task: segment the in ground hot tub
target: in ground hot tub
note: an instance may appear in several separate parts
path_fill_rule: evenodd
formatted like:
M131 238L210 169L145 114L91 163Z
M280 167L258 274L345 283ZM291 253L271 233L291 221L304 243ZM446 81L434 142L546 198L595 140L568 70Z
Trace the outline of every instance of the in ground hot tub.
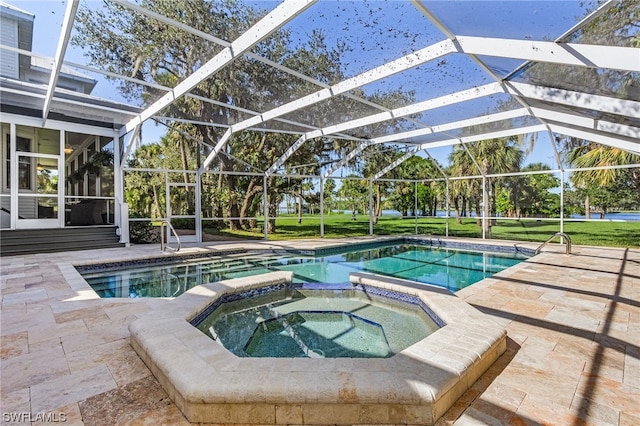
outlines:
M222 297L190 322L201 331L219 342L232 353L240 357L331 358L386 358L398 353L431 334L444 324L418 297L380 288L355 284L323 284L313 283L278 285L234 293Z
M365 309L334 309L348 325L335 335L351 330L350 324L359 329L355 331L369 339L387 339L391 353L378 357L339 357L309 356L311 352L321 355L305 342L292 346L303 352L305 346L313 351L298 357L248 356L250 352L264 350L263 332L280 330L266 339L291 336L285 329L297 321L320 321L317 309L297 308L269 318L254 316L242 348L245 354L240 356L224 346L214 327L214 336L206 326L201 331L192 324L198 324L231 299L244 300L247 292L260 293L276 286L291 288L292 273L277 272L225 281L195 287L146 317L134 321L130 326L132 345L189 421L207 423L244 424L433 424L506 349L506 332L501 326L445 289L387 277L357 273L351 275L350 280L359 290L348 285L344 290L346 299L355 291L362 291L367 300L379 297L397 299L391 302L419 306L436 325L432 332L401 349L393 350L388 332L381 322L361 314ZM317 311L308 319L288 315L294 312L300 313Z

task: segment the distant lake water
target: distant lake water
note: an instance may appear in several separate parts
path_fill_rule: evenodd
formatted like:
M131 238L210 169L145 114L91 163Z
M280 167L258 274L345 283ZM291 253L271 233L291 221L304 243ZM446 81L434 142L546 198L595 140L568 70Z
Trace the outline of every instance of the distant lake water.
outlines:
M606 213L604 220L610 220L633 221L640 221L640 212L621 212L623 213L616 212L611 213ZM383 210L382 213L383 216L401 216L400 212L396 210ZM437 211L436 216L439 217L446 217L446 211ZM583 219L586 217L583 215L571 215L571 219ZM591 219L599 219L601 214L592 212ZM455 212L451 210L451 216L455 218ZM471 216L475 217L475 213Z
M604 220L619 221L640 221L640 212L624 212L622 213L616 212L606 214ZM382 216L402 217L399 211L390 209L384 209L382 212ZM446 217L446 212L442 210L436 211L436 217ZM585 215L577 215L575 214L570 216L571 219L585 219ZM600 213L592 213L591 220L600 219ZM341 213L347 214L351 214L351 210L346 210ZM455 213L452 209L450 217L455 218ZM475 212L472 212L471 217L475 217ZM410 211L408 216L412 217ZM418 215L420 215L421 211L418 211ZM360 215L360 212L356 213ZM335 211L339 213L340 211Z
M640 213L619 213L615 212L613 213L609 213L605 214L604 220L614 220L635 221L640 221ZM591 219L600 219L600 213L591 213ZM586 217L583 215L571 215L571 218L576 219L583 219Z

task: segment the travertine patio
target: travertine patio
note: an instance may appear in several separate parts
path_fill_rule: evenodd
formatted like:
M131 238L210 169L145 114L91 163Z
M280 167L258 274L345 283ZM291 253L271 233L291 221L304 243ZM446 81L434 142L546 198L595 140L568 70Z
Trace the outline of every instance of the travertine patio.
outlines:
M458 295L505 326L508 332L508 350L440 420L441 424L483 424L640 425L640 250L573 246L573 255L564 255L564 248L553 245L545 248L543 253L506 271L460 291ZM25 424L24 420L65 420L67 424L189 424L129 344L129 322L168 302L161 299L101 299L94 297L71 264L126 259L158 255L158 246L137 246L127 248L1 258L1 392L3 424ZM184 250L221 250L243 246L262 247L316 247L337 243L333 240L301 240L288 242L214 243Z

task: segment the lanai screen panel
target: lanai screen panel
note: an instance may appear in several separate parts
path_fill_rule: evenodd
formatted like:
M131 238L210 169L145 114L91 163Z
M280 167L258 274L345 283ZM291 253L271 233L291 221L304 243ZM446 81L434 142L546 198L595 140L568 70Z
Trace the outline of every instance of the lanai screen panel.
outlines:
M343 71L343 79L350 78L447 38L420 14L410 2L390 1L320 1L309 10L285 26L284 30L292 33L294 39L299 39L301 43L312 38L314 31L322 31L323 40L327 47L334 49L338 47L342 55L338 59ZM339 81L331 81L331 85Z
M467 1L463 2L443 1L424 2L425 6L446 26L457 35L535 40L542 41L555 39L581 20L589 11L594 9L598 4L594 1L553 0L543 1L534 0L524 1L493 1Z
M587 14L589 8L595 8L596 3L583 5L581 1L482 1L452 2L438 1L425 3L429 10L449 29L456 35L524 40L541 41L555 40ZM479 59L493 72L500 78L504 78L524 62L516 59L482 55L477 55Z
M640 4L636 1L622 1L613 3L609 9L603 14L581 28L573 32L567 37L566 41L573 43L581 43L610 46L631 47L638 47L634 45L634 37L637 37L640 30L638 26L638 19L640 19Z
M452 102L446 105L423 112L422 120L431 126L436 126L459 121L466 120L503 111L520 108L521 106L511 95L504 93L497 93L490 95L466 100L459 102Z
M405 106L411 103L419 102L490 83L495 81L486 73L471 59L466 55L458 53L450 53L389 77L363 86L364 91L371 94L397 91L401 90L411 95L399 100L405 102L396 102L393 107Z
M110 77L118 89L110 96L121 95L131 103L141 106L150 105L194 72L224 48L217 40L203 38L201 34L216 34L219 39L236 38L239 32L226 33L233 28L247 28L257 21L257 17L246 16L246 25L215 26L215 21L206 19L207 13L203 11L198 19L187 15L187 9L181 9L177 3L144 1L137 3L89 2L83 3L76 17L71 44L82 47L88 64L112 73L148 83L146 87L124 78ZM196 95L205 94L200 87L191 92ZM98 93L109 99L108 93L97 88ZM83 34L91 34L93 43L89 43ZM95 40L103 40L97 45Z
M446 41L453 35L539 41L559 40L570 42L631 47L638 32L639 3L630 1L616 3L578 31L567 31L599 6L597 1L519 1L411 2L319 1L242 55L238 56L157 115L167 123L205 123L216 127L219 136L230 126L267 131L277 131L294 136L318 129L324 129L450 95L445 105L417 110L385 120L372 119L367 123L341 129L334 137L350 139L376 139L443 125L430 136L399 137L397 142L444 141L475 134L465 122L455 128L450 123L532 107L567 114L537 119L525 116L497 119L470 127L497 130L517 129L549 120L586 128L579 117L638 127L639 110L611 112L561 101L551 90L545 98L521 97L522 104L509 94L495 93L475 99L462 94L457 100L455 94L486 85L508 75L506 87L512 82L593 95L633 101L640 99L639 73L635 72L530 62L517 72L511 73L523 60L480 55L476 59L461 53L442 54L396 71L392 61ZM99 81L93 94L140 107L148 107L223 50L282 2L264 1L230 4L212 2L215 19L209 19L209 11L188 9L175 2L114 0L106 2L83 2L75 20L72 43L64 59L70 62L81 60L75 54L83 49L87 65L105 70L102 75L78 66L78 70ZM334 97L316 102L301 102L299 107L273 118L270 111L332 86ZM85 43L78 29L83 28L115 37L116 52L109 52L102 46ZM378 67L385 72L384 77L363 78L341 93L340 85ZM260 114L266 114L250 126L241 125ZM109 55L122 55L114 66ZM623 130L622 136L634 137ZM429 11L423 14L420 4ZM53 113L62 108L54 105Z

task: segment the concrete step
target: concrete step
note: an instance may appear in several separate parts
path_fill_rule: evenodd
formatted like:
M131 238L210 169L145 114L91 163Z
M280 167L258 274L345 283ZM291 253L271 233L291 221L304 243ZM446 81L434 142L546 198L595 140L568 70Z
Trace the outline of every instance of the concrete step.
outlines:
M123 247L124 244L119 243L119 238L116 234L116 227L112 225L72 227L61 228L17 230L6 230L0 231L0 256L27 254L105 248Z

